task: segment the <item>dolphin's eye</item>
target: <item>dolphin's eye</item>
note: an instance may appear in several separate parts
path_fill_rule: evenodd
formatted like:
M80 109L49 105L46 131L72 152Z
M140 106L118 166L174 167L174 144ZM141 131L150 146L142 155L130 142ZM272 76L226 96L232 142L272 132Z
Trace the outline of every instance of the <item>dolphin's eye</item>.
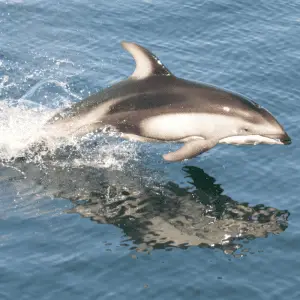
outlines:
M240 134L247 134L251 131L247 128L242 127L241 129L240 127Z

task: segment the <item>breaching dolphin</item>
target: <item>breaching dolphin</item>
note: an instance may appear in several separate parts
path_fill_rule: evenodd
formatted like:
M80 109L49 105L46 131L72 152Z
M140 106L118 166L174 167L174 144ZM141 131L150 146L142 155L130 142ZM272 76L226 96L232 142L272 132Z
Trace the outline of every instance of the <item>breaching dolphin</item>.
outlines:
M50 119L47 126L53 136L66 136L70 135L81 136L88 133L109 128L119 132L123 138L146 142L184 142L183 146L179 150L162 155L166 161L179 161L194 157L210 149L219 143L236 144L291 144L291 139L271 113L254 102L240 95L208 84L198 83L176 77L163 65L157 57L148 50L138 44L129 42L122 42L122 46L135 58L136 68L130 77L99 92L63 110Z

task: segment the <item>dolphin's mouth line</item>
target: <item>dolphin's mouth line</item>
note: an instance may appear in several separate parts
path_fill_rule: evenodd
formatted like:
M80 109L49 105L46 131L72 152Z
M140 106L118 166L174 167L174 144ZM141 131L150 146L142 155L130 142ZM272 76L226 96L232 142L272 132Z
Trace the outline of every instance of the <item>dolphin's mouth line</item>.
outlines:
M273 139L276 141L277 141L281 144L288 145L292 143L291 138L287 135L289 134L285 133L283 134L279 135L281 136L275 135L265 135L265 137Z
M249 135L241 136L243 135L233 136L227 137L220 140L219 143L229 144L242 145L248 145L267 144L271 144L286 145L291 144L291 140L289 136L286 134L280 137L277 135L276 137L270 135L266 136L260 135Z

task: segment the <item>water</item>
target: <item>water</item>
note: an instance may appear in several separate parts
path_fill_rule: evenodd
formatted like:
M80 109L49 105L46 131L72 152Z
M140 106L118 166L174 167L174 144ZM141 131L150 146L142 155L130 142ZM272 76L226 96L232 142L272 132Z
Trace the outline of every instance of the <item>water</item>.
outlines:
M289 146L268 146L240 147L221 145L194 159L181 163L170 164L163 161L160 155L177 146L140 144L105 136L88 136L82 141L72 141L70 145L61 145L56 159L36 157L30 160L1 164L0 172L0 299L184 299L299 299L300 266L298 256L300 246L299 195L300 162L298 133L299 129L300 7L297 1L190 1L64 1L8 0L0 2L0 149L2 160L17 155L35 137L41 133L43 123L58 110L128 76L134 69L132 58L119 46L122 40L136 41L152 50L175 75L189 79L207 82L247 95L272 112L284 126L294 142Z

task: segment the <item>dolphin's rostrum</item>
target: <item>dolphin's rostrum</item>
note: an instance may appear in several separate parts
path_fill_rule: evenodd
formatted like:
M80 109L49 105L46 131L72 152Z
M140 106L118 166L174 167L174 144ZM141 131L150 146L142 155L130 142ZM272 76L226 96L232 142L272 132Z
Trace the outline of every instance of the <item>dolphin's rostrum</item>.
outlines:
M236 144L290 144L291 140L279 122L264 108L240 95L210 85L188 81L175 76L160 62L156 56L141 46L131 42L122 42L122 46L132 55L136 63L136 67L133 73L129 78L111 86L79 102L55 115L47 124L48 134L55 137L74 135L79 136L95 131L110 127L120 133L122 137L133 140L148 142L183 142L184 146L174 152L163 155L164 159L168 161L179 161L194 157L210 149L219 143Z

